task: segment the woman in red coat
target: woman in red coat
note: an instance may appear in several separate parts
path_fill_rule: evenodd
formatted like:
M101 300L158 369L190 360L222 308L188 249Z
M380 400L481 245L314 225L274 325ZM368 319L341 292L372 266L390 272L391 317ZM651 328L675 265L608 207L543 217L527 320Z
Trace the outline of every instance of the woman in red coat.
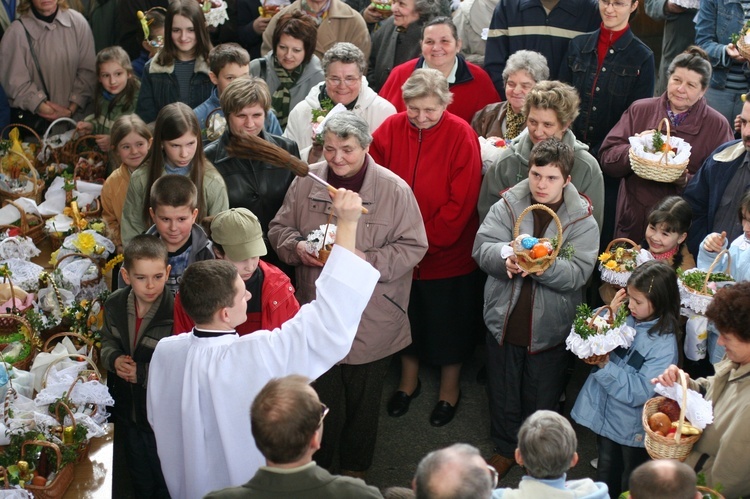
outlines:
M446 110L453 98L445 77L436 69L417 69L402 87L406 111L391 116L374 132L370 152L377 163L384 165L406 181L413 190L423 218L429 245L426 255L414 270L408 313L411 324L412 344L402 352L402 370L400 386L388 403L388 415L399 417L407 412L411 400L420 393L418 374L420 360L442 367L439 400L430 417L432 426L441 426L451 422L460 399L459 378L462 363L472 354L478 331L483 330L481 274L471 256L474 238L478 230L478 214L476 208L481 182L481 160L478 137L468 123Z
M402 96L402 86L415 70L421 68L430 68L438 70L447 78L453 98L453 102L448 105L447 110L470 124L474 114L489 104L502 101L491 79L482 68L466 61L460 53L461 45L456 28L451 19L447 17L437 17L426 24L423 30L421 42L422 56L417 59L408 61L395 67L378 94L393 104L398 112L406 110Z

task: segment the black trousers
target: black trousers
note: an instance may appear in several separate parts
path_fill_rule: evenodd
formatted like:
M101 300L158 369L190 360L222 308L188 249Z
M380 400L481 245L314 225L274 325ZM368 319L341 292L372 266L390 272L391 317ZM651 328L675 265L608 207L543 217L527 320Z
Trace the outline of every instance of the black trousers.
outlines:
M487 334L486 341L488 359L487 364L488 383L487 387L490 410L490 434L495 447L495 452L505 457L513 458L517 443L517 434L524 420L538 409L556 410L564 387L564 374L570 353L566 351L564 344L537 354L529 354L527 348L506 344L501 346L491 334Z
M115 424L116 432L116 438L123 436L126 459L133 489L136 497L141 498L168 499L170 496L163 476L157 451L154 433L139 430L137 426L131 423L123 423L120 417Z
M617 499L622 492L629 489L628 483L630 475L636 467L650 459L645 448L627 446L619 444L603 436L597 436L598 455L597 480L608 484L610 499Z
M331 468L336 450L339 449L339 458L340 470L365 472L371 467L376 442L382 392L384 381L392 356L383 359L360 365L338 364L320 376L312 385L322 402L328 406L330 410L325 420L321 447L313 457L317 464L327 469Z

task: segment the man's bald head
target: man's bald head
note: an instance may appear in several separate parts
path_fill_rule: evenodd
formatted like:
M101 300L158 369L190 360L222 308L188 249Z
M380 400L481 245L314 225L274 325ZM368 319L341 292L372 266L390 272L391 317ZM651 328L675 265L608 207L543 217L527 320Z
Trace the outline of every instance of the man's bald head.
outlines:
M488 467L486 463L476 448L467 444L455 444L449 447L432 452L425 457L419 464L414 480L414 486L417 499L475 499L490 498L493 485Z
M687 465L676 460L663 460L649 461L639 466L632 472L629 483L631 499L694 499L700 496L696 489L697 479L694 470Z

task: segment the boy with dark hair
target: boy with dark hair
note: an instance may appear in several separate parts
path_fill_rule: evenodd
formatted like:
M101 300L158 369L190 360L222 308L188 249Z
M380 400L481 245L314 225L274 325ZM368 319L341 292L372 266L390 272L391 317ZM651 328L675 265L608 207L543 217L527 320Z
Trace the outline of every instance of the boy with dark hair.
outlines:
M124 262L120 272L127 287L122 287L109 296L104 306L104 325L102 331L102 363L110 373L107 382L115 402L112 412L116 420L116 440L124 444L128 467L137 497L168 497L167 490L156 449L156 441L146 415L146 390L150 361L158 341L170 335L172 328L173 298L171 293L164 291L170 269L167 259L168 251L163 241L151 235L138 235L124 247Z
M251 296L235 266L224 260L197 262L187 269L180 286L180 296L185 310L196 324L191 332L167 338L158 345L151 364L148 398L149 419L154 429L163 471L172 497L185 499L200 498L210 491L245 483L265 461L257 448L247 423L248 411L255 396L270 379L295 373L316 379L349 352L364 310L380 275L372 266L355 254L355 242L362 201L356 193L339 189L334 196L334 211L337 216L336 244L316 284L318 299L302 307L295 316L273 331L263 330L239 338L234 328L246 321L247 301Z
M153 184L150 194L150 206L149 211L154 224L145 234L158 236L165 243L168 250L168 262L171 267L167 285L173 296L177 293L180 279L186 268L193 262L214 258L210 241L201 227L195 223L198 214L197 203L197 189L194 184L188 177L180 175L163 175Z
M489 274L485 290L484 319L489 331L486 340L488 351L488 386L491 420L491 437L495 446L495 454L487 461L496 468L502 478L516 462L514 458L519 428L526 417L540 409L555 410L564 387L564 373L568 360L565 344L577 306L582 300L584 287L593 270L597 255L599 232L588 198L580 194L571 182L574 154L570 146L553 137L537 143L530 153L528 178L502 193L499 201L492 206L479 230L474 244L473 255L482 270ZM555 212L563 227L561 255L547 269L531 274L520 268L513 250L514 225L522 211L534 204L541 204ZM557 226L548 212L536 209L522 219L519 232L551 239L557 237Z
M226 43L215 46L209 53L209 78L215 86L210 97L200 105L194 109L202 131L202 136L206 137L205 132L208 127L206 121L210 114L215 110L214 116L224 117L220 102L221 95L226 87L235 79L249 76L250 59L249 52L236 43ZM264 126L265 130L275 135L282 135L282 130L277 118L270 110L266 115ZM215 128L214 132L220 135L224 127L218 127L222 129Z

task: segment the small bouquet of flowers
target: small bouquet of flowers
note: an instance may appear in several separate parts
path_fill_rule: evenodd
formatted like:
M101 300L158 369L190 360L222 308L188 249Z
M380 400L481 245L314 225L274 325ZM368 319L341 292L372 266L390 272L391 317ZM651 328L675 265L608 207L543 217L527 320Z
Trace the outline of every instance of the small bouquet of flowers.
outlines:
M629 347L632 343L636 333L635 329L625 324L628 313L628 307L620 306L616 314L609 305L593 310L585 303L578 306L576 315L569 335L566 341L566 347L580 358L585 359L595 356L604 355L619 347Z
M323 145L324 140L323 133L325 123L328 117L340 112L346 111L346 107L340 103L335 105L330 98L326 98L321 101L321 109L312 109L312 124L311 122L313 145Z
M330 224L330 216L329 218L329 222L310 232L307 238L306 245L307 252L311 254L324 263L327 259L329 255L336 238L336 225Z
M635 243L631 240L624 238L619 238L611 241L605 250L599 257L599 266L602 281L621 287L625 287L632 272L636 267L653 258L647 250L642 249Z

